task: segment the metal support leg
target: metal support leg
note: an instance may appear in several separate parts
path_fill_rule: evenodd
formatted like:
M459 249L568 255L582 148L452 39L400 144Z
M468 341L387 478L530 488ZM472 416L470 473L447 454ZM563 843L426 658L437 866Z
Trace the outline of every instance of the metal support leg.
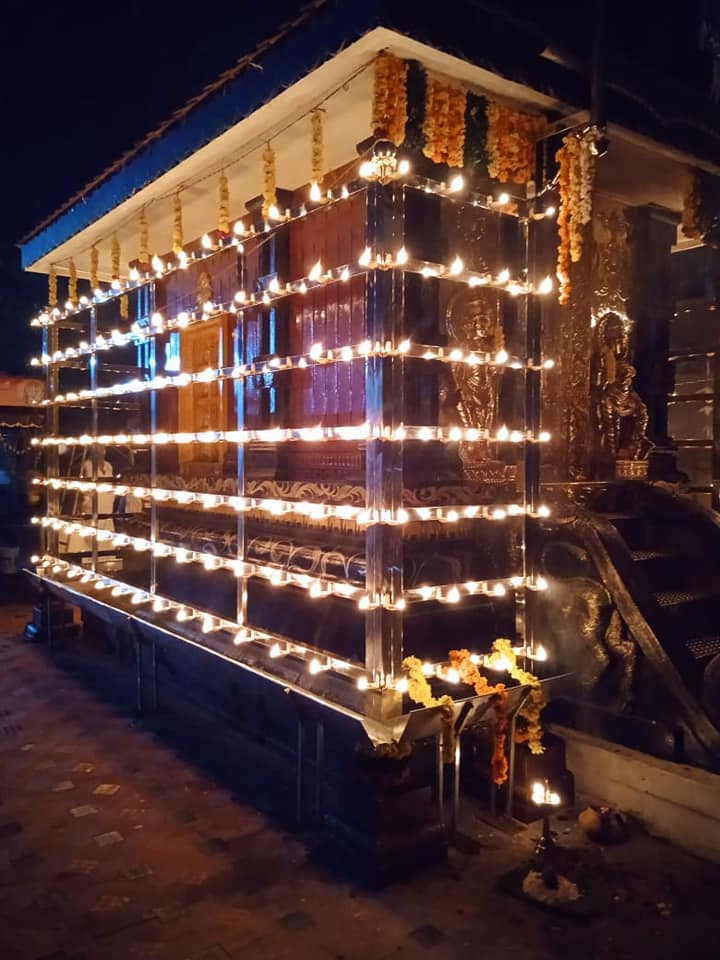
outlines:
M143 681L142 658L142 646L139 638L136 634L135 639L136 673L136 682L137 710L138 714L143 714Z
M453 773L452 819L452 834L454 835L458 832L459 819L460 774L461 754L461 737L458 735L455 742Z
M45 613L47 637L47 647L49 651L53 648L52 635L52 607L51 598L49 592L45 592Z
M438 813L438 819L441 826L445 826L444 803L444 765L442 732L436 737L437 753L437 791Z
M296 764L296 818L298 823L302 823L303 815L303 774L304 752L304 725L299 718L297 724L297 741Z
M508 771L505 813L508 818L512 818L513 803L516 750L515 738L517 713L513 712L509 725Z
M324 778L324 755L325 751L324 736L324 723L318 722L316 726L316 773L315 784L315 812L318 819L322 816L322 809Z
M159 708L158 670L157 655L157 648L155 640L152 640L151 645L151 669L152 697L153 711L157 712Z

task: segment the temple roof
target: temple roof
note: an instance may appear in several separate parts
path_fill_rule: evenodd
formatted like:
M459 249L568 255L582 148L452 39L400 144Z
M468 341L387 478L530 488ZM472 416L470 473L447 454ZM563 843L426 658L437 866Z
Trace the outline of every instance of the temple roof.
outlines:
M248 154L282 133L291 145L290 123L326 96L348 94L339 116L329 117L330 163L349 159L331 154L334 136L354 144L369 133L369 124L349 109L370 96L371 80L366 70L375 54L384 47L484 91L560 117L575 116L588 107L588 79L581 64L549 50L537 31L511 22L457 0L446 0L439 17L437 6L401 0L371 0L359 5L330 0L316 0L297 18L257 46L70 199L22 241L22 266L43 272L116 232L130 238L127 222L149 203L159 203L176 190L191 192L206 174L209 178L223 168L225 156L246 144ZM683 91L617 58L609 60L607 82L607 120L643 150L656 145L679 163L696 163L715 173L720 135L704 106ZM246 198L258 189L248 170L246 180L237 186ZM293 187L291 168L284 173L279 159L279 183ZM187 235L193 235L192 196L184 211L189 220ZM72 240L83 234L78 251ZM79 271L87 273L80 256Z

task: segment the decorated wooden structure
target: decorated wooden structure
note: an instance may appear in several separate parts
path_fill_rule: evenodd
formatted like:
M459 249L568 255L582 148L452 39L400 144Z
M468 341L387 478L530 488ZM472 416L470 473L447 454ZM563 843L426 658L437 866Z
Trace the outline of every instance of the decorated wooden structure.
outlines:
M338 749L336 803L325 815L349 845L371 827L357 807L356 782L347 769L354 745L383 763L405 764L437 742L438 764L413 767L412 803L451 758L456 763L455 798L459 787L460 736L469 730L479 779L505 785L509 811L516 761L526 773L543 753L540 708L569 660L561 632L571 623L548 582L545 518L581 498L572 484L645 476L650 451L662 433L656 365L637 348L668 322L657 284L668 266L690 158L581 110L537 83L520 84L476 63L458 39L434 46L373 21L350 25L333 4L321 4L260 50L263 72L236 67L155 138L149 139L42 226L22 248L27 267L50 275L48 307L33 321L43 332L41 364L47 375L44 489L48 500L36 580L48 594L131 630L141 679L144 656L156 667L157 648L186 651L196 685L210 687L211 662L238 666L233 708L250 724L283 740L296 723L300 802L304 743L312 726L320 768L327 735ZM410 849L431 818L407 830ZM529 800L530 778L524 777L516 800ZM557 750L548 761L559 779L562 765ZM442 775L435 793L443 823ZM70 278L60 295L57 275Z

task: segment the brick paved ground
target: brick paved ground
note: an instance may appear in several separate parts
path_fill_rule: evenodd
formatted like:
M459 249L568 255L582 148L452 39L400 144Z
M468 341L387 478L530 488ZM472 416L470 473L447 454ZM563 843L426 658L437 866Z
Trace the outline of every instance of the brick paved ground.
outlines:
M537 827L512 836L489 827L468 810L464 826L477 843L451 852L448 863L380 891L366 891L314 864L308 857L308 835L290 832L246 801L250 795L273 807L273 790L254 781L254 746L222 728L216 719L176 706L151 726L134 724L130 717L131 685L111 680L117 664L92 665L73 654L51 654L18 638L28 611L5 607L0 618L0 740L0 960L186 960L297 958L348 960L411 958L509 957L533 960L552 958L719 958L716 916L720 899L720 871L641 835L622 848L603 852L580 839L570 820L558 823L559 838L608 898L606 908L587 925L559 918L495 891L494 879L530 853Z

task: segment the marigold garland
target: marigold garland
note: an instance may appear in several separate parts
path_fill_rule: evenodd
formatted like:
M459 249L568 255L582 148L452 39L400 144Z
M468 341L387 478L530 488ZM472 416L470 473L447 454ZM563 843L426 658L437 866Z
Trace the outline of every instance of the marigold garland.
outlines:
M538 131L538 122L536 118L494 101L488 101L486 109L488 127L487 133L488 171L491 178L504 182L527 183L535 179L535 143Z
M442 738L443 758L446 763L452 762L454 755L453 708L453 700L448 694L438 698L434 697L429 683L423 672L423 665L420 659L411 655L403 660L402 666L407 675L408 683L408 694L410 698L414 702L426 707L442 707L442 718L443 734Z
M268 218L271 208L277 207L275 160L275 154L269 142L262 154L263 166L263 196L262 213L263 217Z
M311 128L312 132L311 143L311 183L315 184L319 186L323 180L324 170L324 152L322 111L319 109L314 109L311 115Z
M51 266L48 277L48 305L51 309L56 306L58 301L57 286L57 274L54 266Z
M684 235L691 239L702 239L703 234L701 222L701 195L699 178L696 170L688 169L686 178L682 216L682 230Z
M182 203L180 193L178 192L174 195L173 204L173 220L172 243L172 251L177 256L183 249Z
M560 304L568 304L571 298L570 255L570 210L568 201L569 193L569 156L566 147L561 147L556 154L556 160L559 166L558 182L559 198L559 207L557 219L558 231L558 242L556 275L558 282L558 299Z
M374 84L371 123L374 136L386 138L399 145L404 141L407 121L407 78L408 66L405 61L385 52L377 56L374 63Z
M509 640L499 637L494 643L490 662L501 660L505 662L511 677L521 684L531 687L531 691L526 702L517 715L525 720L525 728L516 732L516 742L527 742L530 752L537 755L544 753L542 742L542 726L540 720L540 715L545 703L544 693L538 679L535 675L519 666L516 655Z
M423 126L423 154L436 163L446 163L451 167L462 168L464 164L464 151L466 131L466 121L467 91L428 74L426 78L425 101L425 110Z
M145 213L145 208L143 207L140 214L139 225L139 250L138 259L141 264L150 264L149 241L149 236L148 225Z
M480 671L468 649L456 649L448 651L449 666L456 670L462 683L472 686L477 696L492 695L496 717L491 769L494 784L500 785L507 780L508 768L506 749L508 725L508 697L506 685L502 682L492 683ZM488 663L507 670L518 683L531 687L531 693L518 715L525 720L525 728L516 733L516 742L526 742L533 755L543 753L540 713L544 705L544 695L538 679L530 672L519 666L511 641L504 638L499 638L494 641ZM404 658L402 665L408 680L408 694L413 701L427 707L444 706L448 708L444 722L450 725L443 737L445 762L451 762L454 748L452 725L453 714L451 708L453 701L448 695L438 698L434 697L430 684L423 671L423 664L418 658L413 656Z
M121 319L127 320L129 316L129 302L127 294L122 294L120 298L119 305L119 310Z
M93 291L97 289L99 285L98 271L99 267L99 252L97 246L93 245L91 248L90 257L90 284Z
M118 280L120 277L120 258L121 256L120 245L116 234L113 234L111 245L111 275L113 280Z
M585 229L591 220L596 164L596 159L593 146L598 134L594 127L579 133L572 132L564 137L562 147L555 153L559 167L558 182L560 198L558 220L558 231L559 235L557 267L556 271L559 285L559 302L566 305L570 300L570 264L579 262L582 258Z
M226 235L230 234L229 205L229 189L227 177L223 170L220 175L218 186L218 229L221 234Z
M505 750L508 724L507 713L507 703L508 699L505 684L501 683L491 684L479 670L477 665L472 661L470 652L466 649L449 651L449 661L451 666L458 671L461 681L472 686L478 696L494 695L495 721L493 752L491 760L491 770L494 784L500 785L506 781L508 773L508 764Z
M71 258L69 264L68 299L74 304L78 302L77 279L77 269L73 258Z

